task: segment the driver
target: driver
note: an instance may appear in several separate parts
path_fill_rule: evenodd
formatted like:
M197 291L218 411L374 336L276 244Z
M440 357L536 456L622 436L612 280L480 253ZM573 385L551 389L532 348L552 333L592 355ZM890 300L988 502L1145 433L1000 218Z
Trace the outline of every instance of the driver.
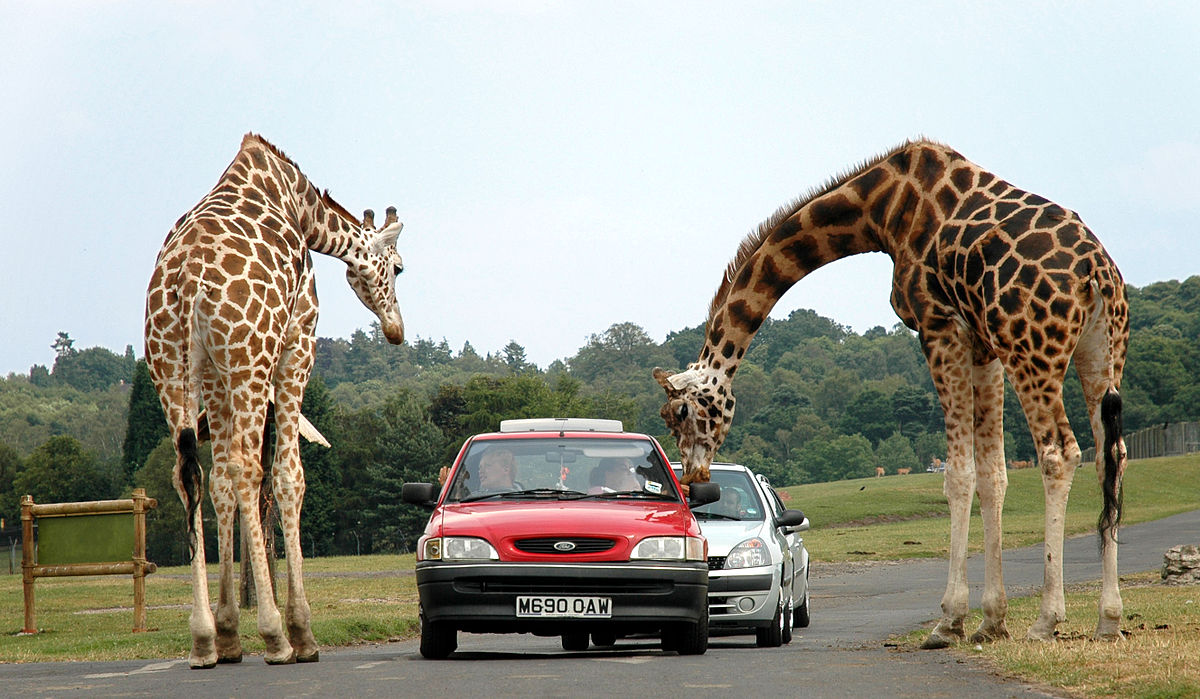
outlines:
M623 457L617 458L611 457L603 460L593 471L592 485L588 493L619 492L627 492L641 490L641 485L634 472L633 462L628 458Z
M478 468L479 493L492 493L513 491L515 487L514 481L516 473L516 465L513 453L507 449L494 449L488 451L481 457Z

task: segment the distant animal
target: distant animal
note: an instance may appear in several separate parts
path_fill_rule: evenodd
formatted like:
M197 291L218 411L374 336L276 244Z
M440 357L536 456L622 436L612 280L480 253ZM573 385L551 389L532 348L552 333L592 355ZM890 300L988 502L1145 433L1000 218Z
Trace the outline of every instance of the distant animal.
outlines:
M393 344L403 343L404 329L395 295L395 279L404 267L395 245L402 226L391 208L383 227L376 230L369 210L361 223L328 195L319 191L290 159L260 136L247 133L237 155L209 194L175 223L159 254L147 293L145 324L145 355L166 416L177 457L172 481L185 507L189 543L192 553L191 668L205 668L242 659L237 596L233 585L234 521L240 512L240 532L247 538L257 595L257 627L265 642L265 661L272 664L318 661L319 650L310 628L311 609L303 589L300 516L305 486L297 441L306 428L299 409L313 362L318 309L310 250L345 260L348 281L363 303L378 316L384 336ZM268 407L273 405L276 436L270 484L278 504L288 567L288 598L283 621L273 596L258 506L264 472L262 457ZM220 575L215 619L210 605L201 506L205 480L198 457L199 412L204 408L214 453L209 489L217 520Z
M1029 468L1035 465L1033 461L1027 460L1021 460L1017 461L1012 461L1010 464L1010 468L1015 469L1024 469Z
M1044 583L1040 612L1027 637L1052 641L1056 626L1065 619L1062 552L1067 494L1082 454L1062 405L1063 381L1073 358L1093 433L1103 502L1098 527L1102 552L1102 581L1095 638L1119 639L1122 608L1117 576L1117 531L1121 516L1121 484L1126 463L1119 392L1129 333L1129 309L1122 277L1111 258L1077 214L1007 182L943 144L920 140L904 143L782 207L741 242L710 303L699 358L678 374L656 368L654 377L667 394L660 413L676 441L683 466L683 482L707 481L713 456L729 430L734 413L733 378L754 336L784 293L807 274L835 260L860 253L883 252L894 262L891 302L901 320L917 334L944 412L948 452L944 486L950 509L949 577L941 605L942 616L923 646L940 649L965 638L963 624L969 609L966 559L972 501L977 490L984 528L985 567L981 622L972 642L1009 637L1005 624L1007 601L1001 573L1001 517L1006 486L1002 420L1006 374L1025 413L1044 475L1045 531ZM684 267L676 273L691 277L696 270Z
M876 467L875 472L876 477L881 477L885 475L885 469L882 467Z
M897 475L907 475L911 472L911 468L897 468Z

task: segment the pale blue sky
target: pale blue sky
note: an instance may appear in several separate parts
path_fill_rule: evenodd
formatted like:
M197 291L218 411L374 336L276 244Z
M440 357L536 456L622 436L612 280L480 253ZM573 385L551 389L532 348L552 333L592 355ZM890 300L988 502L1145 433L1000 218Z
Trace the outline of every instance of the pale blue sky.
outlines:
M351 211L397 205L406 224L399 246L408 268L397 284L409 338L446 339L456 353L468 339L480 353L496 352L512 339L541 367L569 355L615 322L634 321L660 342L668 332L700 323L726 263L742 237L785 202L864 160L918 134L944 142L1011 182L1080 212L1135 286L1200 273L1200 4L1104 2L481 2L80 2L0 0L0 376L52 362L55 333L66 330L81 347L142 348L143 296L156 253L170 226L211 188L249 130L262 133ZM897 323L888 303L891 262L879 254L838 261L793 287L772 315L809 307L859 331ZM322 336L345 337L375 320L345 284L342 263L317 255Z

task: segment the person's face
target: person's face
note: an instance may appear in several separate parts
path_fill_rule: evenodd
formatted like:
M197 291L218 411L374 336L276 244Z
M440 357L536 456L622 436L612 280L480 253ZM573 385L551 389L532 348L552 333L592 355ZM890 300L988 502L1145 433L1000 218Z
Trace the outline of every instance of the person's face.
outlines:
M511 487L513 482L512 466L505 460L497 458L485 459L481 461L479 478L481 487L485 489Z
M639 486L637 481L631 470L632 464L626 459L620 468L612 468L606 473L605 482L605 486L613 490L622 491L636 490Z

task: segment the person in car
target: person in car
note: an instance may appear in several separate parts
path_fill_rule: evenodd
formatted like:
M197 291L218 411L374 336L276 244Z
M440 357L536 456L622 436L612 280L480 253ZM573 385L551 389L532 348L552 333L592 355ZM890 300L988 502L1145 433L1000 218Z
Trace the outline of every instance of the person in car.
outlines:
M641 490L641 485L635 474L633 464L629 458L621 457L604 458L593 470L590 478L591 486L588 492L594 494L608 492L624 492Z
M516 466L513 453L507 449L493 449L488 451L481 457L478 468L478 478L479 488L477 493L492 493L512 491L516 488L515 484Z

